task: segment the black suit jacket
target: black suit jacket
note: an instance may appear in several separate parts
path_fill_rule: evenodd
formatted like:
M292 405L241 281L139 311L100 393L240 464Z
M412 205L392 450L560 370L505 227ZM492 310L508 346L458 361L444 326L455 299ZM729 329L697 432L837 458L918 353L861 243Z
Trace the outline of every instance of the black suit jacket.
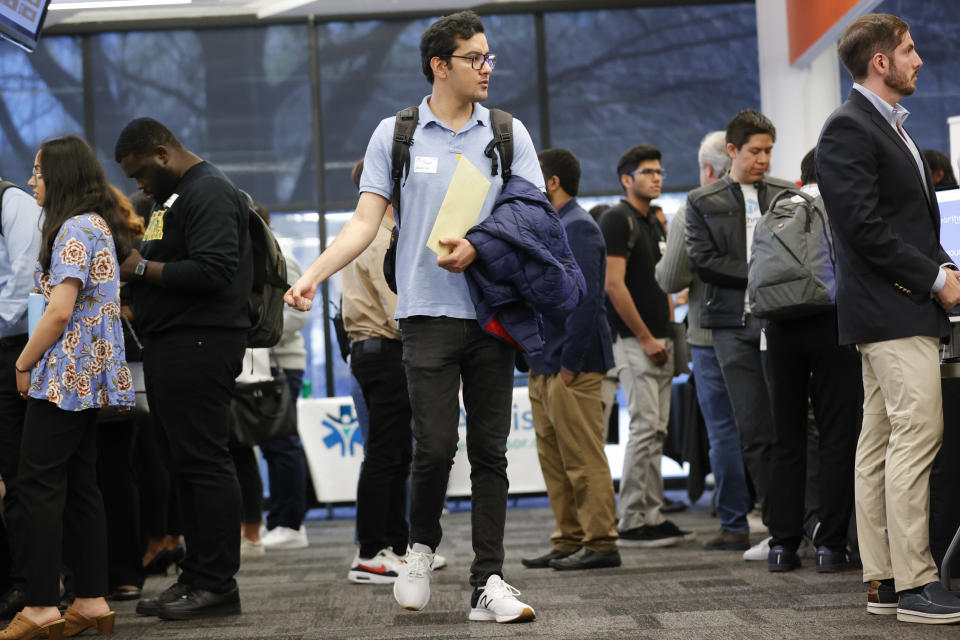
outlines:
M837 307L840 344L866 343L912 336L944 337L950 331L947 317L930 293L940 265L951 261L939 243L940 216L929 171L924 160L922 176L904 140L859 91L852 89L848 98L826 121L817 146L815 160L819 186L833 230L837 255Z

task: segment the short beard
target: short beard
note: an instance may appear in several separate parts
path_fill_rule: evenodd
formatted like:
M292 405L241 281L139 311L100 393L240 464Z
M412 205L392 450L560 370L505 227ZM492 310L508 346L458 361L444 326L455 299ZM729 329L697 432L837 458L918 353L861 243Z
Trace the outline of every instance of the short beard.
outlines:
M906 97L912 95L916 89L915 83L910 83L911 77L910 72L904 73L896 66L891 66L890 73L884 79L886 86L895 91L902 97Z

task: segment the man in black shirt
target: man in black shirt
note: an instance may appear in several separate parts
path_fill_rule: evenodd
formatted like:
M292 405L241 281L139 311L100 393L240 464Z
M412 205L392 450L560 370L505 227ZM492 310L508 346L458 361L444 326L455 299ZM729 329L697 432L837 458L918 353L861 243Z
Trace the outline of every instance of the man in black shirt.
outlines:
M615 338L613 348L618 374L626 396L630 415L630 433L625 452L618 507L620 546L662 547L674 544L687 534L663 517L663 482L660 464L669 415L671 383L674 368L672 341L669 337L670 312L667 296L655 282L654 268L666 245L665 229L654 215L650 215L650 202L660 195L664 176L660 150L648 145L638 145L627 150L620 158L617 169L625 199L603 213L599 223L607 245L605 289L608 296L608 316Z
M238 481L228 449L231 395L240 369L250 322L246 307L254 274L248 223L250 213L244 197L219 170L186 149L164 125L147 117L129 122L116 143L115 158L127 175L156 203L138 253L135 249L120 267L121 280L134 284L134 317L143 345L143 363L150 409L161 428L160 433L180 495L186 552L179 581L157 597L139 602L137 613L169 619L187 619L240 613L240 599L234 576L239 567L241 505Z

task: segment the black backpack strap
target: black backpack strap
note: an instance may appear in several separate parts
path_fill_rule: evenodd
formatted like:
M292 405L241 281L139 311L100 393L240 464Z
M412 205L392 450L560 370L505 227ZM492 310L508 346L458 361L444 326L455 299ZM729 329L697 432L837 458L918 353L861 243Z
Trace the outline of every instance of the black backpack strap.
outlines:
M418 107L414 106L405 108L396 114L392 148L392 169L391 174L393 182L393 189L391 201L397 226L400 224L400 207L401 181L406 179L409 174L410 166L410 147L413 143L413 136L418 120Z
M495 147L499 152L500 160L503 166L500 172L504 183L508 182L512 175L513 143L512 127L513 119L511 113L498 109L490 109L490 119L493 138L486 148L484 154L492 160L491 175L495 176L498 172L498 162L494 152Z

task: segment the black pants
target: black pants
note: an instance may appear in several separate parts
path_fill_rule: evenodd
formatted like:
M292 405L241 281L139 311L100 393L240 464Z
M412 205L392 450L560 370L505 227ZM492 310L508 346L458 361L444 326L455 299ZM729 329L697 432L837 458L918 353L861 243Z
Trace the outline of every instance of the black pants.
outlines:
M267 463L270 493L270 500L266 523L268 530L281 526L296 530L301 526L306 513L307 493L307 471L305 455L299 436L293 435L266 441L260 444L260 450ZM291 392L292 410L296 417L297 407L297 399L300 395L303 375L303 369L284 369L283 372L287 379Z
M97 468L98 482L103 499L106 517L108 550L108 586L112 590L121 585L143 586L145 575L142 563L143 550L140 529L140 498L133 467L133 445L136 435L136 422L132 416L127 420L97 424Z
M162 538L168 535L182 535L182 522L178 491L172 480L168 462L161 450L160 428L153 413L150 414L136 417L137 427L134 451L136 478L140 498L141 538L141 551L145 552L147 538Z
M351 351L351 368L361 387L369 412L369 432L365 447L365 455L358 484L357 509L357 531L360 557L370 558L383 548L390 547L400 555L405 553L409 535L406 517L406 484L412 456L411 409L402 359L403 351L402 343L396 340L370 339L353 343Z
M257 524L262 521L263 511L263 486L258 463L253 447L231 444L229 451L235 467L241 495L241 522L248 524Z
M470 585L483 586L490 575L501 574L504 555L503 540L508 490L506 444L511 427L514 351L509 345L483 332L476 320L418 316L400 320L403 337L403 356L414 419L415 448L412 474L411 541L437 548L442 536L440 517L444 505L449 473L457 450L460 415L458 397L462 378L466 418L467 455L471 466L472 542L475 556L471 569Z
M845 549L854 496L854 458L861 420L863 397L860 357L853 347L837 346L836 313L829 312L815 316L789 321L770 322L767 328L767 363L775 425L775 436L772 448L769 523L773 543L795 550L802 539L806 472L808 394L812 401L819 434L819 476L816 483L818 514L821 524L813 544L834 549Z
M3 501L4 516L0 521L0 593L4 593L14 582L23 587L24 580L21 549L22 517L17 476L26 403L18 393L16 385L15 363L28 338L24 335L0 339L0 474L6 486L6 494Z
M26 605L31 606L56 606L60 600L59 579L62 560L73 570L75 595L81 598L103 597L107 591L107 545L104 509L96 474L96 409L75 412L61 410L49 401L30 399L27 404L18 476L25 534L24 560L27 586Z
M240 374L246 332L206 329L173 331L145 336L143 358L149 405L159 424L162 446L169 458L173 480L178 488L186 550L179 581L192 587L222 593L236 588L234 576L239 567L241 504L236 472L228 450L230 423L230 403L236 376Z

